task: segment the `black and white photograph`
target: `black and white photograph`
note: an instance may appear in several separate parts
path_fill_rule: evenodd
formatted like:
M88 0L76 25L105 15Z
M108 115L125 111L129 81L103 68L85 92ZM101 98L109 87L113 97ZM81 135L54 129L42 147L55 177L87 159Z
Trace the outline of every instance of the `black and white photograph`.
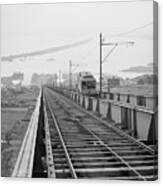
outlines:
M0 42L1 48L1 176L15 178L89 179L104 180L154 181L158 179L158 19L158 4L151 0L134 1L122 1L47 3L32 4L28 3L20 4L1 4L0 29L1 38Z

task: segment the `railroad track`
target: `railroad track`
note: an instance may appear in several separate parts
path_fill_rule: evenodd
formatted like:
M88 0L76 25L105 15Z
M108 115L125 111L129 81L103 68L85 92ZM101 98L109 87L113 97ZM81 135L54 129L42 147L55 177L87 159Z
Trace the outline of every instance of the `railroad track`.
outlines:
M123 135L117 130L105 124L89 114L70 100L48 88L44 88L43 92L45 109L47 117L47 123L49 140L47 149L49 149L47 153L50 163L47 165L49 170L48 177L65 178L90 178L111 179L144 180L155 180L157 177L157 154L150 148L131 138L127 135Z

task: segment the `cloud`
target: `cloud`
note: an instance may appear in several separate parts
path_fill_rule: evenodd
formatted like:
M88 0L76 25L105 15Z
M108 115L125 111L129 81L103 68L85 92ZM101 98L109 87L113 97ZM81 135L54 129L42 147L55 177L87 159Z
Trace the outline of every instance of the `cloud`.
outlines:
M148 63L148 64L143 66L139 66L131 67L127 69L121 70L121 72L127 72L142 73L152 73L153 71L153 63Z

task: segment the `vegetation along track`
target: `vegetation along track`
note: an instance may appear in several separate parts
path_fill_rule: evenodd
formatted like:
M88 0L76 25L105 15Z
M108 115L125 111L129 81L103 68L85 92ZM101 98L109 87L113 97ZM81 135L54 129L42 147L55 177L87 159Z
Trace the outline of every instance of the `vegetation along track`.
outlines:
M43 93L49 129L51 145L51 149L53 158L53 164L56 178L95 178L118 179L141 180L155 180L157 177L157 155L145 145L142 145L135 140L135 141L127 136L123 135L117 130L113 130L113 128L106 125L90 115L77 105L67 98L48 88L44 88Z

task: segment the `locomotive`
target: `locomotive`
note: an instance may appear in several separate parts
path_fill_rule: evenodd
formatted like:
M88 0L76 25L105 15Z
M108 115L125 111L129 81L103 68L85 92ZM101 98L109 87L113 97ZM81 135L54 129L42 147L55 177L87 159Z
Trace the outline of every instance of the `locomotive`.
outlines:
M91 96L95 96L97 94L96 89L96 80L94 76L89 72L80 72L77 79L77 83L76 88L77 86L77 91L80 93Z

